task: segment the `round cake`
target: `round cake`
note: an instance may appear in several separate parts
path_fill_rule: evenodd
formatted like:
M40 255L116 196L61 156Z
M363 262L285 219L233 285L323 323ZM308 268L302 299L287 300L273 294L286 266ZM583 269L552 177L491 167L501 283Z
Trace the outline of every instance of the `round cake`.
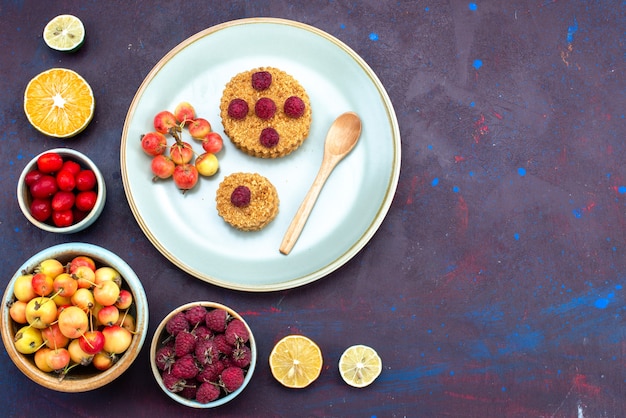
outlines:
M236 147L254 157L267 158L279 158L287 155L299 148L308 135L312 118L309 98L305 90L296 79L283 71L272 67L262 67L236 74L226 85L220 103L220 113L225 133Z
M256 173L234 173L224 178L216 191L216 205L218 213L227 223L238 229L245 231L256 231L262 229L274 219L278 213L279 199L276 189L268 179Z

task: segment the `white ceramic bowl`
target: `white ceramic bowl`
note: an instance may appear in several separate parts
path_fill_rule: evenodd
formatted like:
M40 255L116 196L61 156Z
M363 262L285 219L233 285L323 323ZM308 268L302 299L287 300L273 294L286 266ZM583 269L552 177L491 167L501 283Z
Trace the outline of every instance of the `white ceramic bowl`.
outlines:
M153 374L158 384L164 392L172 399L181 404L194 408L211 408L223 405L236 397L245 389L252 377L255 368L257 357L257 350L253 334L249 326L243 318L234 310L220 303L205 301L198 301L185 304L175 309L166 316L161 322L157 328L153 337L150 349L150 361ZM168 390L164 384L161 377L161 372L156 364L156 352L161 346L163 342L169 335L166 329L167 322L178 313L185 311L197 305L203 306L209 309L215 308L227 311L232 318L236 318L242 321L245 325L249 334L249 339L248 344L251 351L251 361L245 373L243 384L236 390L209 403L201 403L195 400L190 400Z
M93 224L100 215L105 206L106 196L106 187L104 179L101 172L92 160L82 153L73 149L65 148L55 148L41 153L33 158L24 168L18 180L17 189L17 195L19 207L24 215L32 224L45 231L65 234L77 232L83 230ZM32 199L25 183L25 178L28 173L37 167L37 159L46 152L56 152L62 156L64 160L68 159L76 162L80 164L82 168L90 169L95 173L97 184L96 189L97 195L97 199L94 207L84 219L68 227L56 227L51 223L38 221L30 214L30 206Z
M22 372L33 381L49 389L62 392L83 392L99 388L111 382L123 374L131 365L139 354L146 338L148 326L148 304L145 292L141 282L130 266L117 255L101 247L85 243L65 243L45 249L34 255L19 267L7 285L0 308L2 339L9 356L18 368ZM134 301L129 313L135 317L135 332L129 347L112 367L105 371L99 371L91 366L78 366L74 368L60 381L56 374L43 372L35 364L33 355L25 355L17 351L13 342L16 332L23 326L14 322L9 313L9 305L14 299L14 285L17 278L26 272L31 272L43 261L50 258L55 258L64 264L80 254L94 259L96 266L110 266L117 270L122 277L123 287L132 292Z

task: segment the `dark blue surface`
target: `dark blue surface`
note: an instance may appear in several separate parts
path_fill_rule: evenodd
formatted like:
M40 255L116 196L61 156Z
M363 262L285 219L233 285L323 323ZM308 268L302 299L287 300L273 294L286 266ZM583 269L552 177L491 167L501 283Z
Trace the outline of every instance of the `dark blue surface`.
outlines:
M171 308L198 299L219 301L243 313L256 334L260 360L250 385L237 400L213 412L221 416L626 417L626 329L624 318L626 275L626 144L625 50L626 4L621 1L370 1L235 1L229 2L5 1L0 4L1 79L2 103L0 143L2 150L0 230L4 284L22 262L42 248L71 240L96 243L120 255L134 268L145 285L150 306L150 333ZM394 203L379 231L358 256L329 276L303 288L264 294L251 294L218 288L186 275L164 258L145 238L129 209L122 186L119 159L120 137L127 109L142 80L163 55L186 38L210 26L235 19L259 16L283 17L313 25L340 39L361 55L382 80L395 106L402 135L402 172ZM32 156L56 146L68 146L87 153L103 170L108 189L107 205L99 221L86 231L70 236L57 236L34 229L19 211L14 191L21 169ZM117 382L89 394L65 394L44 390L20 374L3 349L0 353L0 408L5 416L141 416L206 415L174 403L161 392L151 376L146 345L137 362ZM96 115L87 129L73 140L44 138L29 125L22 110L25 84L36 74L56 65L74 69L90 82L96 97ZM275 341L289 333L305 333L321 346L325 361L320 379L304 390L287 390L272 379L266 360ZM372 386L360 390L347 387L338 376L337 361L344 348L357 343L372 345L382 356L385 370ZM88 36L81 50L72 56L49 50L40 35L49 19L62 13L76 14L84 21Z

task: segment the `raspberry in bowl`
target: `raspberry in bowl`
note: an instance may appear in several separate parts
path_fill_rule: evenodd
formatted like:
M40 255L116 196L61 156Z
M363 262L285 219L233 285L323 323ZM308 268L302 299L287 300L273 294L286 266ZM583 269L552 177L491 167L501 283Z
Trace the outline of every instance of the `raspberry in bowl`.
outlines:
M81 231L93 224L102 212L106 199L106 188L104 179L100 171L93 161L81 152L67 148L58 148L43 152L33 158L24 168L19 178L17 186L17 193L18 203L23 214L33 225L45 231L66 234Z
M215 302L199 301L185 304L173 310L161 321L154 334L150 349L150 360L153 374L159 386L170 398L181 404L194 408L211 408L220 406L232 400L242 392L252 378L257 358L257 350L253 334L243 317L229 307Z

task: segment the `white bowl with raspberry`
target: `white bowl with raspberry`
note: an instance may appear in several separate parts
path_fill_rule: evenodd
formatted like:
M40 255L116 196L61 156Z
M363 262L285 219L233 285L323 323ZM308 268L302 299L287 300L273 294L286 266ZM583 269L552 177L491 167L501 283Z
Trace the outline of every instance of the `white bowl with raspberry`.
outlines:
M194 408L212 408L225 404L239 395L251 380L257 360L257 349L252 331L241 315L223 304L206 301L199 301L185 304L173 310L161 321L154 334L150 349L150 360L153 374L159 386L170 398L181 404Z
M41 153L28 162L22 171L17 183L17 196L19 207L26 218L35 226L45 231L66 234L82 231L94 223L103 211L106 199L106 186L102 173L93 161L83 153L69 148L55 148ZM56 165L60 156L62 165Z

